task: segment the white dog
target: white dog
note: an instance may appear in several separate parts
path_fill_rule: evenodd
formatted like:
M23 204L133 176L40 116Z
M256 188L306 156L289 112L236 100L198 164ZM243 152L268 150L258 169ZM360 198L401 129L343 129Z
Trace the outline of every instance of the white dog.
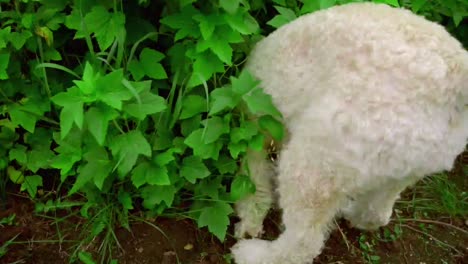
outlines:
M406 10L394 8L381 4L354 3L323 10L301 17L277 30L257 44L250 56L246 68L262 82L262 86L272 97L274 102L283 115L289 138L283 142L276 170L264 153L249 152L248 159L252 179L257 187L258 192L235 205L241 221L236 227L236 236L248 234L254 237L261 233L263 220L272 202L272 176L277 174L279 205L283 211L284 232L275 242L257 239L241 240L231 249L238 264L297 264L310 263L320 253L334 217L338 215L343 216L358 228L371 229L388 224L393 205L402 190L428 174L450 169L457 155L463 151L467 142L468 132L468 52L442 27Z

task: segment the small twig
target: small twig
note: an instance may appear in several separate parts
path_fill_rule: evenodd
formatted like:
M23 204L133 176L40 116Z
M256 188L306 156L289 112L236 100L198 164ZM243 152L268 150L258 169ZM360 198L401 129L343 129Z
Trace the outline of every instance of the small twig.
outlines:
M334 221L334 222L343 239L347 247L348 252L350 249L349 243L347 238L345 234L343 232L336 220L335 218Z
M417 233L427 236L437 242L444 245L445 246L451 249L461 255L462 253L453 246L446 243L438 239L432 235L429 234L419 230L411 226L405 224L401 224L402 227L405 227Z
M450 227L458 231L463 233L468 236L468 231L465 230L461 228L448 223L439 221L422 219L392 219L392 221L396 221L411 222L417 222L424 223L441 225L445 226Z

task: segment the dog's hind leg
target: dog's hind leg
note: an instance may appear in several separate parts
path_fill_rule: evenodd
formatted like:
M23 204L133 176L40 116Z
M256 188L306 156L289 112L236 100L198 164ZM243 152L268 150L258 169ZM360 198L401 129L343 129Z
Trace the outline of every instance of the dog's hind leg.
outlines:
M310 144L299 137L290 141L280 155L278 180L279 202L280 206L283 210L283 222L285 226L285 230L278 239L272 242L258 239L242 240L232 248L235 259L237 264L298 264L311 263L321 250L333 219L343 202L345 195L342 191L343 187L338 183L333 170L330 166L324 166L328 163L322 159L319 151Z
M402 179L393 179L389 180L379 188L370 190L358 195L344 207L341 211L344 218L350 221L353 226L365 230L374 230L389 223L395 201L400 197L400 193L409 186L415 183L420 178L414 177L409 177Z
M241 220L235 227L235 236L239 238L249 235L253 237L257 237L262 233L263 227L263 221L272 205L273 199L273 194L272 179L275 173L274 165L268 159L266 151L260 151L248 150L245 161L244 168L250 175L250 177L256 187L256 192L253 194L237 202L235 206L236 212Z

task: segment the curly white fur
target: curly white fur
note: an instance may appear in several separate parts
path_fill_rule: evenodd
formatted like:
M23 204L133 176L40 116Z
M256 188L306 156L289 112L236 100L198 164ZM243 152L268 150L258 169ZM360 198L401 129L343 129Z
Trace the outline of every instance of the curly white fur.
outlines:
M394 202L401 191L425 175L450 169L455 158L466 146L468 132L468 52L442 27L406 10L393 8L382 4L356 3L335 7L303 16L277 30L257 44L250 56L246 68L263 82L263 86L283 115L290 138L283 144L276 171L280 206L283 211L284 232L275 242L256 239L240 240L232 249L237 264L296 264L309 263L320 253L333 219L337 215L342 215L358 228L371 229L388 224ZM272 201L271 176L275 173L263 154L251 152L248 156L253 178L259 192L238 204L236 209L241 219L235 232L239 237L246 233L256 237L262 231L262 222Z

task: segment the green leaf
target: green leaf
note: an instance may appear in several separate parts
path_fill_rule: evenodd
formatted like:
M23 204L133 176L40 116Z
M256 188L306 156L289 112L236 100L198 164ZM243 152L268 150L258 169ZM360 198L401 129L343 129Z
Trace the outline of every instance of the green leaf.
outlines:
M236 159L238 158L240 153L245 152L247 149L247 144L245 141L241 141L237 143L231 142L228 145L228 149L232 157L232 158Z
M87 29L94 34L101 50L103 51L110 47L116 38L125 32L125 15L119 12L113 13L109 13L104 7L100 5L96 5L84 18Z
M277 109L273 103L271 96L263 92L263 89L257 88L246 94L242 97L244 101L247 105L250 111L254 114L268 114L274 116L272 117L280 118L282 117L281 113Z
M9 63L10 55L9 53L4 53L6 54L0 54L0 80L5 80L9 78L9 77L6 71L8 67Z
M254 150L259 151L263 150L263 149L265 142L265 136L262 134L258 134L253 137L252 138L248 143L249 148L253 149Z
M20 50L24 45L28 39L32 37L34 35L29 31L26 30L22 32L12 32L9 37L10 38L10 42L16 50Z
M195 61L193 65L193 73L187 85L189 88L197 86L206 82L216 73L221 73L225 71L223 62L215 55L211 51L206 51L202 53L196 55Z
M280 141L284 138L284 134L285 130L283 125L281 122L269 115L268 115L260 117L259 121L259 126L263 129L269 132L270 134L275 140Z
M182 121L180 124L181 128L181 132L184 137L185 137L189 136L192 132L200 128L201 124L201 114L199 114L195 116L187 119L182 120Z
M88 162L79 169L79 173L76 179L75 183L72 188L69 192L69 195L73 194L80 190L88 183L92 181L101 191L105 180L109 176L113 166L112 162L109 159L108 154L105 148L101 147L95 147L85 154L84 158Z
M180 175L185 178L190 182L194 184L195 183L197 179L202 179L208 177L211 173L200 158L194 156L191 156L184 158L180 172Z
M428 1L426 0L412 0L411 3L411 8L414 13L418 13L422 8Z
M211 102L210 103L210 108L209 115L213 115L218 113L224 110L231 110L235 108L238 104L240 101L240 97L236 94L235 94L231 88L225 87L221 87L223 88L218 88L213 90L210 95Z
M38 149L34 149L28 152L28 162L26 165L27 168L34 173L35 173L40 169L48 169L51 162L55 157L54 153L48 148L40 148Z
M26 190L31 197L34 198L35 198L37 191L38 187L44 186L43 185L42 177L37 175L32 175L34 176L26 176L23 183L22 184L20 189L21 191L25 191Z
M27 106L16 104L14 104L9 106L9 114L12 122L16 125L20 125L26 130L31 133L34 133L35 129L35 125L36 123L39 119L42 114L39 116L32 113L29 110Z
M77 103L70 104L64 107L63 108L60 113L60 124L61 134L62 140L69 133L72 127L73 123L74 123L81 129L83 125L84 116L83 111L83 103L81 102L75 102Z
M161 24L166 25L174 29L177 29L177 32L175 36L175 41L180 40L189 36L197 39L200 35L200 31L197 22L192 18L196 15L200 15L200 11L195 8L191 5L187 5L182 8L180 12L173 15L163 17L160 21Z
M275 8L280 14L276 16L271 20L266 23L276 28L278 28L296 19L297 17L293 10L279 6L275 6Z
M214 165L218 170L221 174L234 173L238 171L238 168L237 161L225 155L220 155L219 159L218 160L214 162Z
M90 107L85 115L86 122L88 126L88 129L94 137L100 146L103 146L107 135L107 131L108 127L110 121L118 117L118 113L111 108L104 106L98 106L96 107Z
M196 197L208 196L212 199L217 200L219 200L220 189L225 188L222 184L221 181L222 181L222 177L216 177L218 178L210 179L204 179L200 181L195 185L194 192Z
M236 12L238 8L241 1L239 0L220 0L219 4L220 4L221 7L229 13L231 13L231 14Z
M100 76L97 72L95 75L92 65L88 62L86 62L83 74L82 80L75 80L73 81L75 84L84 95L90 95L95 93L96 91L96 82L100 77ZM79 95L79 91L75 91L73 95Z
M161 166L147 162L143 162L133 169L131 179L134 186L138 188L146 183L152 185L170 185L170 181L167 168L165 166Z
M16 144L14 148L10 149L9 153L9 157L10 161L16 160L20 165L26 165L27 161L27 155L26 153L27 149L26 147L22 145Z
M134 130L122 135L120 135L114 138L110 144L110 148L114 157L118 157L118 173L122 179L132 168L135 164L139 155L143 155L151 158L152 151L150 145L142 133L138 130Z
M232 65L232 56L233 50L230 45L228 41L223 37L217 35L217 34L212 36L209 40L207 40L209 46L213 53L217 55L220 60L228 65Z
M205 144L209 144L214 142L218 140L221 135L229 133L230 128L229 123L224 120L220 117L216 116L210 118L203 121L202 122L205 127L204 134L204 142Z
M172 205L176 191L173 185L163 186L154 185L150 185L141 189L141 196L143 199L143 206L148 209L153 209L157 206L163 201L165 202L166 206L170 207Z
M134 208L132 204L132 199L130 193L125 191L122 189L118 191L118 196L117 196L119 201L125 209L130 210Z
M230 223L229 216L233 211L230 205L225 202L215 202L213 206L204 208L197 221L200 228L207 226L209 231L215 235L219 240L223 241L225 237L227 229Z
M230 195L232 200L234 201L238 201L242 199L251 194L255 193L255 189L256 189L254 184L251 180L250 177L243 175L237 175L231 185L231 190Z
M181 113L179 117L180 120L190 118L204 112L208 112L208 106L207 99L201 96L197 95L188 95L183 98L182 104L182 108Z
M378 3L384 3L395 7L399 7L400 6L399 1L400 0L373 0L373 2ZM323 1L325 0L321 0Z
M203 159L206 159L211 158L216 160L219 156L219 152L222 148L223 144L219 142L216 142L208 144L204 143L204 139L203 134L204 129L202 128L197 130L196 130L189 135L185 140L184 142L185 144L193 149L194 155L199 157Z
M129 103L124 106L124 111L140 120L144 120L148 115L158 113L163 111L167 108L165 99L148 91L140 94L141 99L141 103Z
M138 61L134 59L127 65L128 69L132 75L134 80L138 81L142 79L145 75L145 70L142 64Z
M150 49L148 48L144 48L140 55L140 60L141 66L143 69L146 75L154 79L165 79L168 77L165 70L164 69L160 62L165 56L165 55L155 50Z
M240 127L236 127L232 128L230 135L231 142L236 143L240 142L241 140L245 140L249 141L252 137L258 134L258 130L256 125L254 122L250 121L246 121L242 122Z
M123 85L123 70L119 69L112 72L103 77L99 78L96 82L96 95L99 100L116 109L121 111L123 102L132 98L133 94Z
M237 78L232 76L230 79L231 81L232 86L232 90L237 94L242 96L253 90L253 89L258 87L260 83L260 81L254 78L249 72L244 70L241 73Z
M11 27L9 26L2 29L0 29L0 50L5 49L7 46L11 30Z
M96 264L96 263L93 259L92 255L89 253L84 251L80 251L79 250L78 255L79 260L85 264Z
M242 34L247 35L252 34L258 32L260 28L259 27L258 23L255 18L251 16L248 12L241 10L243 9L238 9L237 13L234 15L235 14L224 15L224 19L228 22L229 26L234 30L241 33Z

